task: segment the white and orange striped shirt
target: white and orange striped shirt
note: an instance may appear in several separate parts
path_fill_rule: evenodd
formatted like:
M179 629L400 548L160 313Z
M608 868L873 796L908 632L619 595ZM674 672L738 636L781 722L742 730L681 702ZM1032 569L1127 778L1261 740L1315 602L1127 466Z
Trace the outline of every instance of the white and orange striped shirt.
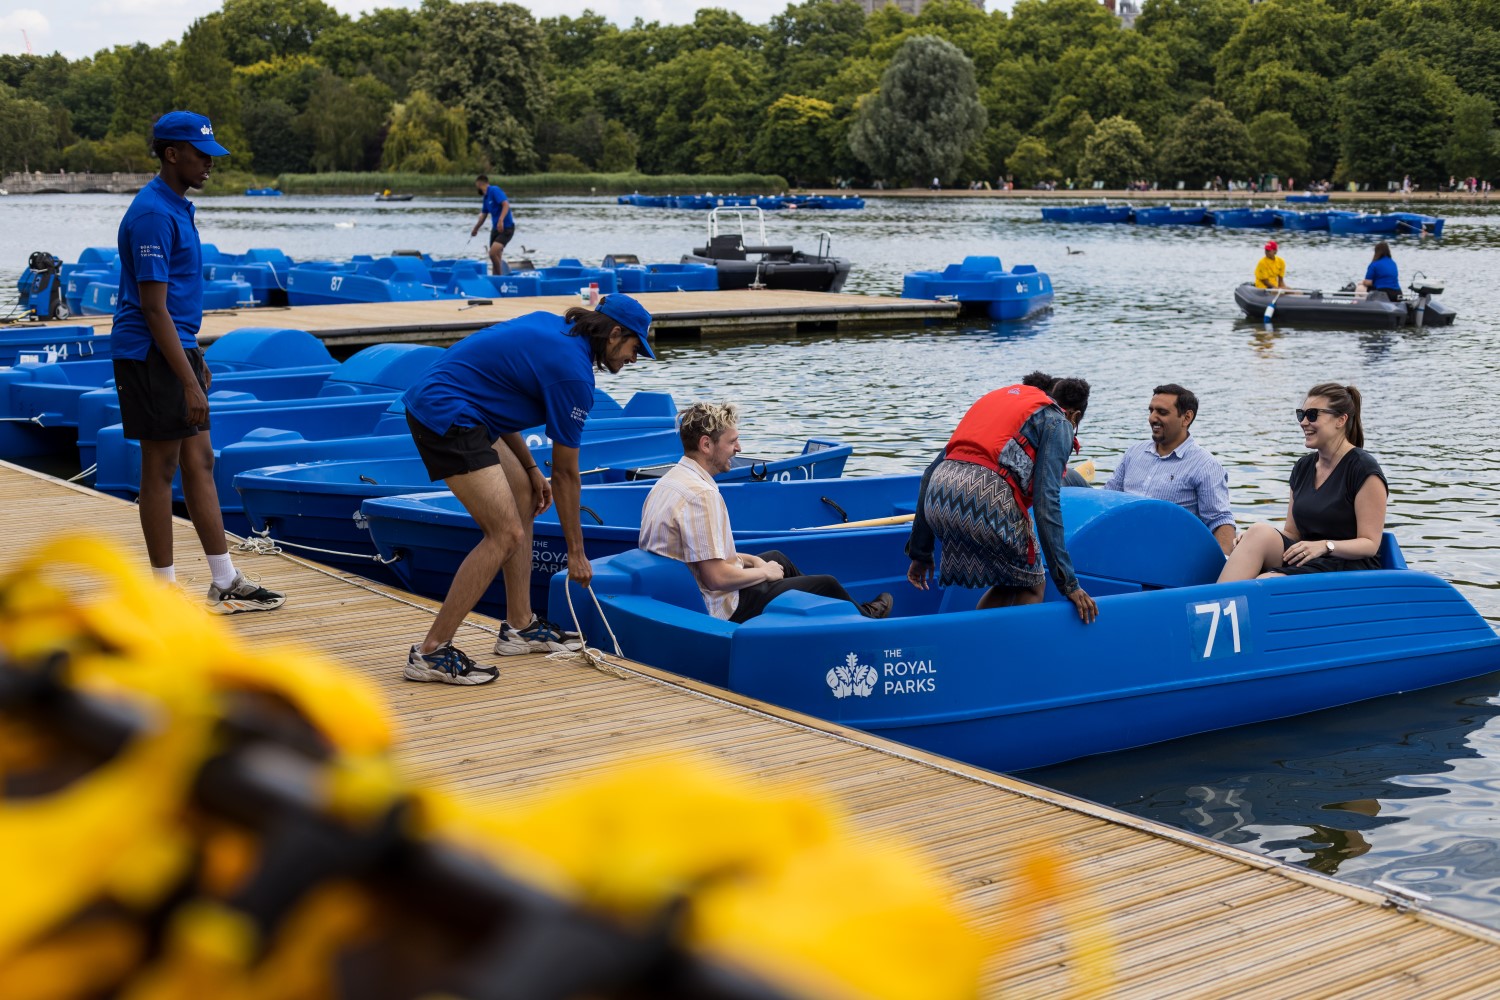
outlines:
M715 559L736 560L736 553L728 512L716 482L693 460L685 456L676 465L657 481L648 494L642 509L639 548L690 564ZM699 578L699 587L709 614L726 621L735 613L739 600L737 591L715 591L707 589Z

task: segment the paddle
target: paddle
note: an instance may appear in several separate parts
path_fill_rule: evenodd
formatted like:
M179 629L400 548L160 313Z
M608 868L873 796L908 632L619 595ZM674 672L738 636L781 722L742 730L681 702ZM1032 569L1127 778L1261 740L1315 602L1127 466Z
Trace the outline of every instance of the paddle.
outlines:
M793 530L830 530L863 527L885 526L909 523L914 520L915 513L904 514L826 525L803 526Z
M1279 288L1274 291L1272 300L1265 309L1263 316L1263 322L1268 323L1272 322L1275 310L1275 307L1280 295L1285 289Z

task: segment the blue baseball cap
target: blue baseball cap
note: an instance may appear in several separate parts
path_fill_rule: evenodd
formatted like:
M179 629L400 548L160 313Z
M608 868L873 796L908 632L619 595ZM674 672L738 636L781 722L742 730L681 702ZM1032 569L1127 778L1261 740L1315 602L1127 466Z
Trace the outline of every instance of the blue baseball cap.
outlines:
M605 296L601 301L597 311L613 320L621 326L635 333L640 341L641 351L645 356L654 360L656 357L649 343L648 334L652 319L650 313L634 299L624 294L615 293Z
M187 141L201 152L215 156L228 156L231 152L215 140L212 125L208 117L189 111L172 111L160 117L153 128L153 138L158 140L177 141Z

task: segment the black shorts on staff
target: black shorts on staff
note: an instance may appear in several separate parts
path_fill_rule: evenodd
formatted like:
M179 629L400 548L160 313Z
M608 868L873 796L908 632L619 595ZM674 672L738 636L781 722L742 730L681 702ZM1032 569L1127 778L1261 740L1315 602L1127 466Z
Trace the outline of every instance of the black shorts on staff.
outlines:
M504 247L512 240L514 232L514 226L503 228L492 228L490 236L490 245L498 244Z
M156 345L152 344L143 360L119 358L113 359L113 369L121 410L124 437L133 440L164 441L181 440L211 430L208 417L199 425L189 425L184 387ZM207 393L206 369L201 348L183 349L199 385Z
M485 427L450 427L446 433L439 434L420 422L408 412L406 418L412 436L430 479L434 482L499 464L500 459Z

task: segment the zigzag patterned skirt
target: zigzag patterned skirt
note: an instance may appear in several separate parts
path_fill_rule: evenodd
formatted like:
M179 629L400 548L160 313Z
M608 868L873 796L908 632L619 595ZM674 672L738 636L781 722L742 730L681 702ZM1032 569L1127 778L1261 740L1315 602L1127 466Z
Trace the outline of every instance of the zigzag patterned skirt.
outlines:
M924 503L925 517L942 546L936 582L942 587L955 586L979 589L995 586L1022 588L1036 587L1044 579L1041 559L1028 563L1028 550L1036 551L1031 521L1016 501L1008 483L995 471L973 463L950 460L942 462L932 473Z

